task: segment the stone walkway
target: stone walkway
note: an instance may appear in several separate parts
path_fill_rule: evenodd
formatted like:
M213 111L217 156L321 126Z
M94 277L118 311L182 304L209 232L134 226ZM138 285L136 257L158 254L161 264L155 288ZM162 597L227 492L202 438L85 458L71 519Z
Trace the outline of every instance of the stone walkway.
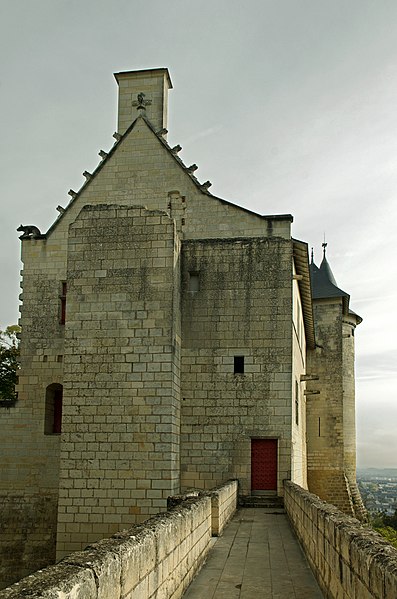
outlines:
M263 508L241 508L236 514L224 531L222 536L216 540L202 569L184 594L182 599L324 599L285 514L273 514Z

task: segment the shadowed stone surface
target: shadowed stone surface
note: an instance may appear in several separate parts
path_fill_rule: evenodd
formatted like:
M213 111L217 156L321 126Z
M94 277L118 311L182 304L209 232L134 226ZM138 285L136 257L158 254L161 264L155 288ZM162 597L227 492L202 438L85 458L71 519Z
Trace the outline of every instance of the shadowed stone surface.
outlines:
M275 599L293 598L298 599L322 599L323 595L320 590L285 514L272 514L261 508L241 508L236 514L219 539L215 543L204 566L184 595L183 599Z

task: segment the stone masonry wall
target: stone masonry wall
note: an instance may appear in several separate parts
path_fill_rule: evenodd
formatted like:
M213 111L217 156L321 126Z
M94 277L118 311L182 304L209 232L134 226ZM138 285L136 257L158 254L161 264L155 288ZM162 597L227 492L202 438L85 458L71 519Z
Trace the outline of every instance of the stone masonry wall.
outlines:
M217 536L221 535L224 528L236 510L237 509L238 493L238 481L234 480L224 484L211 493L212 526L212 535Z
M139 522L166 507L166 497L179 491L179 354L179 242L175 234L173 223L166 214L140 208L101 205L85 207L71 228L69 237L67 314L65 328L64 393L63 426L61 449L57 547L58 558L135 522Z
M65 241L68 235L68 228L74 221L84 205L91 204L141 205L151 210L169 210L169 194L175 192L179 195L178 206L183 215L183 234L185 238L194 238L226 236L277 236L289 238L291 217L267 219L229 203L203 193L173 156L164 146L143 119L138 119L132 130L116 143L106 160L101 162L94 176L86 180L79 193L78 197L71 202L67 210L58 220L47 239L47 251L51 251L53 260L59 263L65 256Z
M237 497L237 481L230 481L206 495L172 502L174 507L165 514L159 514L140 525L136 525L88 547L83 551L69 555L56 565L35 573L0 593L0 599L17 599L28 596L32 598L61 596L65 599L151 599L159 596L169 599L179 599L201 566L210 547L211 535L219 534L236 509Z
M301 381L301 375L306 372L306 343L302 304L297 279L293 280L293 333L292 356L292 404L291 408L292 414L292 425L291 480L307 489L307 458L306 441L307 437L306 430L306 407L305 382Z
M136 104L138 93L143 93L150 102L145 108L144 113L153 125L156 131L167 127L168 101L168 89L172 86L166 69L155 69L142 71L118 73L115 75L119 88L118 117L118 132L123 134L137 116L141 110L137 111Z
M355 407L355 350L354 337L357 320L356 316L344 315L342 325L343 378L343 419L344 441L344 466L345 474L350 493L354 516L361 520L366 520L367 513L358 488L356 477L356 431L355 418L356 414Z
M359 521L342 513L338 509L292 483L286 480L285 485L284 503L286 511L305 552L307 558L327 599L389 599L397 597L397 550L375 532L362 526Z
M73 553L57 564L30 576L0 593L0 599L17 599L28 596L33 599L41 597L60 596L64 599L122 599L166 597L172 599L179 599L203 562L210 547L211 535L211 501L209 497L201 497L174 508L168 513L153 517L142 525L138 525L87 547L84 551Z
M350 515L354 514L350 495L345 476L344 451L344 414L342 328L342 301L340 297L332 301L317 301L314 306L316 341L316 349L307 352L307 372L319 377L319 381L308 381L307 386L309 391L320 390L320 394L307 395L307 439L308 489Z
M282 495L282 479L290 477L292 346L292 265L291 242L280 238L243 239L185 241L183 245L182 276L182 381L181 474L183 487L209 489L221 483L226 477L239 479L243 495L250 492L250 457L251 438L274 438L278 440L279 464L279 491ZM234 356L244 356L245 374L234 374ZM191 279L196 277L197 290L190 289Z
M26 566L33 570L41 565L40 552L29 549L30 538L34 549L40 535L54 559L54 545L49 549L48 530L56 531L55 515L59 482L60 435L45 433L44 424L46 419L45 400L47 387L54 384L63 385L65 351L64 342L65 327L60 322L60 297L67 273L69 226L74 223L85 205L135 205L146 206L151 210L168 211L170 217L176 221L178 233L184 238L252 235L257 237L278 236L289 240L291 218L265 218L208 195L200 189L155 134L144 119L138 119L128 134L114 143L105 159L101 159L93 176L87 173L77 197L70 201L65 212L60 214L44 239L25 239L22 243L23 281L23 302L20 323L22 327L20 383L18 387L19 400L13 408L0 410L2 469L0 481L0 493L7 507L3 521L9 533L19 517L25 522ZM36 523L28 524L37 504L53 501L41 534ZM92 491L77 489L61 490L61 495L70 494L65 500L77 503L84 501L81 496ZM149 95L154 93L153 80L148 81L148 72L143 77ZM0 540L0 558L7 555L9 544ZM134 90L128 85L125 107L131 108L130 101ZM82 448L86 442L75 436L68 447L78 444ZM81 425L89 415L75 414ZM69 523L72 527L87 526L87 522ZM126 112L122 130L130 125ZM172 364L175 379L178 367L176 359ZM139 113L134 109L131 113L131 123ZM144 495L152 489L138 489ZM135 519L141 518L142 514L130 514ZM179 339L176 333L176 352L177 356ZM97 418L107 418L106 414L97 414ZM141 496L144 505L150 498ZM157 90L153 99L157 102L159 95ZM152 112L148 108L147 117L152 118ZM133 83L140 87L136 75ZM88 320L84 325L88 335ZM120 493L130 493L125 487ZM137 505L130 505L131 510L137 509ZM107 373L98 373L99 378ZM89 434L98 434L97 429ZM119 418L115 413L111 418ZM13 501L7 499L9 494Z
M1 436L0 441L1 463L0 490L0 588L55 560L56 517L58 500L60 435L45 430L46 390L49 385L61 384L63 380L63 328L59 323L59 300L61 280L58 271L59 265L56 260L43 271L43 257L46 249L42 241L31 240L23 243L22 259L24 264L22 287L24 307L20 321L24 333L21 345L21 369L19 373L18 400L12 407L0 407L0 420Z
M57 509L58 496L41 494L32 495L25 493L18 494L14 493L5 494L0 497L0 589L8 586L23 577L54 562L55 554Z

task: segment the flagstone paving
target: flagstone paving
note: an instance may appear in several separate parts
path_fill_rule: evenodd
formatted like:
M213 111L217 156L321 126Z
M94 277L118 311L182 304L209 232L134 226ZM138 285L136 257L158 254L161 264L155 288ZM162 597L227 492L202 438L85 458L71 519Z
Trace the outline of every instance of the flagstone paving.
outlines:
M237 512L220 537L215 542L204 565L183 596L184 599L323 599L323 595L308 564L297 539L289 523L287 516L283 513L274 514L264 508L242 508Z

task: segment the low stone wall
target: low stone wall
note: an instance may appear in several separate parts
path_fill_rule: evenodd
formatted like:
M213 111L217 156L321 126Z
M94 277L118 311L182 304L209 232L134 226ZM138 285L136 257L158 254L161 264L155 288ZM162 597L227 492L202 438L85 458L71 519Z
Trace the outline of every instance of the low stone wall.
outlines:
M168 512L154 517L142 524L91 545L86 550L70 554L56 565L37 572L1 592L0 599L19 599L27 596L31 599L58 597L65 599L150 599L154 597L179 599L202 564L210 547L211 535L211 499L208 495L185 501Z
M237 506L238 492L238 480L231 480L226 483L211 493L212 515L212 536L219 536L230 519L236 510Z
M397 551L377 533L361 525L358 520L345 515L336 508L289 481L285 481L284 505L290 520L303 547L309 562L327 599L389 599L397 597Z
M57 496L53 494L40 494L4 493L0 492L0 589L5 588L21 578L28 575L34 571L47 566L55 561L55 553L57 506Z

